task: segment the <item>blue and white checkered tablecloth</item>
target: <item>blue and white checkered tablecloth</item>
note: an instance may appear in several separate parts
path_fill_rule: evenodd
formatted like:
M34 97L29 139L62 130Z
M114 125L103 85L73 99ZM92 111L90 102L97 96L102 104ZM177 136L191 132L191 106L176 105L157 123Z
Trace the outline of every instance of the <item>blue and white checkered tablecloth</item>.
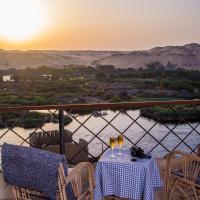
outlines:
M122 150L122 155L116 155L117 151L117 148L114 152L116 156L114 159L110 157L111 153L111 149L108 149L103 155L97 163L95 175L96 177L95 200L102 200L104 196L114 195L122 198L126 198L136 200L141 200L142 198L145 200L154 200L154 191L159 188L163 186L163 182L161 179L158 167L155 158L147 159L139 159L138 157L136 162L132 162L131 159L132 158L129 150Z

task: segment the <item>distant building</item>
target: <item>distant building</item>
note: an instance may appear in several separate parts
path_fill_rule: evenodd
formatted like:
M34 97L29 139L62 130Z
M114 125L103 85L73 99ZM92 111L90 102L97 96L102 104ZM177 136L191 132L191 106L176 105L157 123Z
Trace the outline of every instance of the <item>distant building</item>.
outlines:
M41 76L46 77L50 80L52 80L52 76L54 75L48 74L44 74Z
M2 79L4 82L9 81L7 82L14 81L12 79L12 75L4 75L2 78Z
M174 71L178 68L175 66L166 66L165 69L165 71Z

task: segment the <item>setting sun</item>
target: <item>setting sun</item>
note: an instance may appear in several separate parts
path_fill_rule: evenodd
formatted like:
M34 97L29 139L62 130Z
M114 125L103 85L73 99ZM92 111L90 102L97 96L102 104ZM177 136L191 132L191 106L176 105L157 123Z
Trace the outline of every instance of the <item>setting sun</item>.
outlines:
M9 0L5 0L7 1L0 0L1 4L0 9L0 37L1 37L9 41L19 42L20 41L25 41L30 39L34 37L41 32L41 31L44 27L45 21L45 14L44 10L42 6L39 2L38 0L15 0L17 1Z

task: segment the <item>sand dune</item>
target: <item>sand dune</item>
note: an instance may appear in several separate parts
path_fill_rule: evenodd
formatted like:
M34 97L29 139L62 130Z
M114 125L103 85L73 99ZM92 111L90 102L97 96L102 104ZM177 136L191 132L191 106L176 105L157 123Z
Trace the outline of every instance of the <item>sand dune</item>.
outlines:
M188 44L184 46L176 46L156 47L152 49L143 51L131 51L127 52L123 51L52 51L32 50L28 51L6 50L0 50L0 69L13 68L17 68L36 67L44 65L54 67L60 67L71 64L78 65L113 65L118 68L134 68L145 67L149 62L159 61L164 64L168 62L174 63L181 67L189 69L200 69L200 44Z
M151 62L159 61L160 62L164 64L166 64L169 62L176 64L180 67L191 69L200 69L200 45L196 44L188 44L188 45L176 47L176 46L161 47L157 47L150 50L144 51L131 52L130 54L126 54L114 55L104 58L94 63L97 64L112 64L120 68L127 68L129 67L134 68L145 67L145 65Z

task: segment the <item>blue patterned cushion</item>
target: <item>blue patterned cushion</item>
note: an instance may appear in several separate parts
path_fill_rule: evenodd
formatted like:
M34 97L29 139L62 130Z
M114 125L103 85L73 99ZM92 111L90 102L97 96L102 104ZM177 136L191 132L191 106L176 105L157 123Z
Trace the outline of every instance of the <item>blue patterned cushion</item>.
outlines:
M56 193L58 185L58 169L61 162L65 171L66 177L68 173L68 168L66 160L63 154L62 155L34 148L22 146L13 145L9 144L4 144L2 147L2 166L4 177L5 182L9 184L30 189L37 190L44 193L48 197L53 200L56 199ZM68 185L66 189L67 190L67 194L70 200L75 199L72 189L71 185Z

